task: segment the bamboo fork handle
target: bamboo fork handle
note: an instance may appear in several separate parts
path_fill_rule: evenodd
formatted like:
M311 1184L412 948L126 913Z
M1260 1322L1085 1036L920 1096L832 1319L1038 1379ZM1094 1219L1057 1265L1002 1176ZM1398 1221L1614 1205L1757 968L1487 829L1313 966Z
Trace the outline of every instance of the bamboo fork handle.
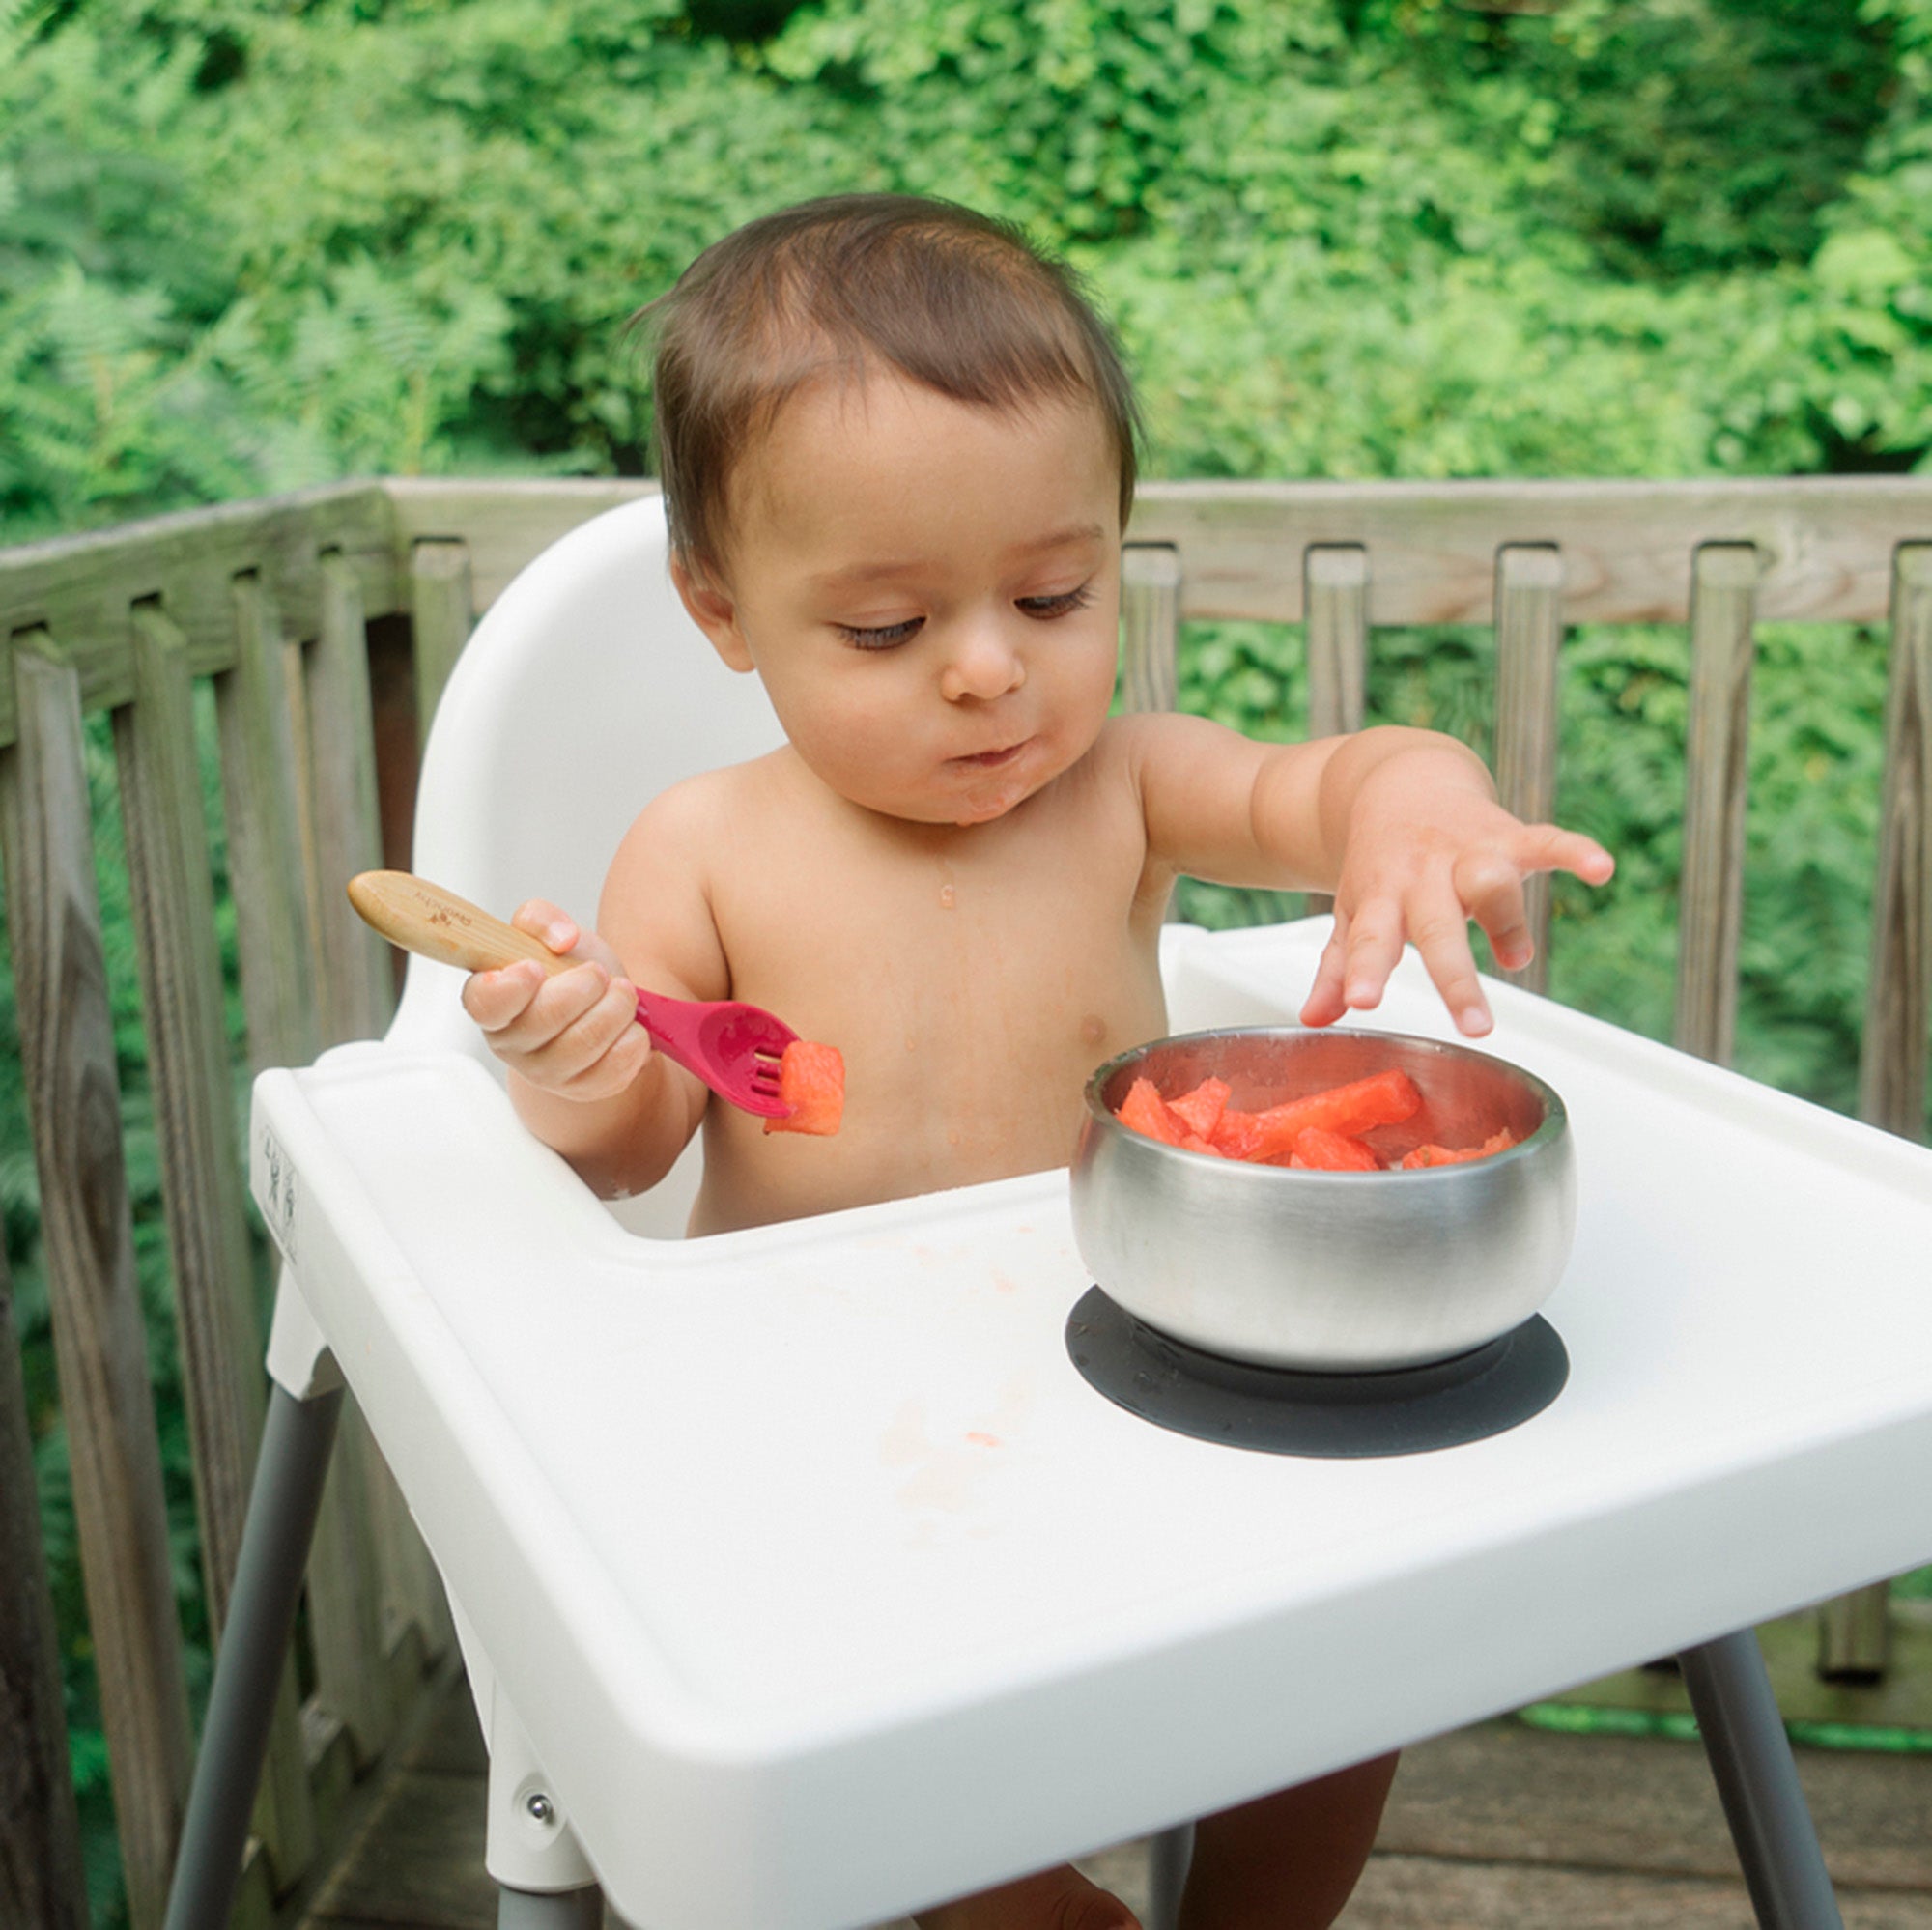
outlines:
M474 971L496 969L531 957L553 976L571 969L577 961L555 954L539 940L488 914L458 895L409 872L370 870L352 879L346 889L355 910L372 927L395 945L440 962Z

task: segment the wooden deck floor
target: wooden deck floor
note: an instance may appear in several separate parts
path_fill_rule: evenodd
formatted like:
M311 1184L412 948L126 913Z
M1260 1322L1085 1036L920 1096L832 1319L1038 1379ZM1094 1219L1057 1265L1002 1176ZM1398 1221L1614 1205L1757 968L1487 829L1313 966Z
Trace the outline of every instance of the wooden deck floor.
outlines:
M1551 1733L1502 1720L1422 1745L1406 1753L1376 1856L1343 1920L1344 1930L1748 1930L1754 1923L1703 1755L1694 1743ZM457 1683L435 1722L376 1792L348 1854L300 1916L298 1930L496 1930L496 1894L482 1868L483 1752L465 1689ZM1932 1930L1932 1756L1804 1749L1799 1763L1850 1930ZM1145 1898L1145 1853L1128 1844L1089 1866L1133 1905Z

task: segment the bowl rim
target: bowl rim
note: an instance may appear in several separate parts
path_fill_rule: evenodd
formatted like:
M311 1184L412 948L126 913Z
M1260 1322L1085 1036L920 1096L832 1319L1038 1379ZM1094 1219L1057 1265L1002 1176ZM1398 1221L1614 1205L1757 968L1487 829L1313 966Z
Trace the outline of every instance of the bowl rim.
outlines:
M1530 1156L1568 1134L1568 1112L1561 1095L1540 1075L1500 1055L1457 1041L1367 1027L1316 1027L1286 1025L1208 1028L1146 1040L1114 1056L1092 1072L1083 1091L1088 1131L1095 1127L1125 1143L1158 1149L1158 1154L1179 1158L1211 1170L1276 1175L1294 1182L1358 1183L1399 1179L1409 1186L1420 1180L1454 1183L1472 1173L1492 1172ZM1254 1037L1266 1038L1356 1038L1423 1048L1430 1053L1487 1062L1526 1084L1544 1103L1544 1117L1536 1129L1508 1149L1476 1161L1410 1169L1391 1168L1368 1171L1284 1167L1194 1150L1154 1139L1123 1123L1100 1097L1104 1086L1123 1068L1159 1048Z

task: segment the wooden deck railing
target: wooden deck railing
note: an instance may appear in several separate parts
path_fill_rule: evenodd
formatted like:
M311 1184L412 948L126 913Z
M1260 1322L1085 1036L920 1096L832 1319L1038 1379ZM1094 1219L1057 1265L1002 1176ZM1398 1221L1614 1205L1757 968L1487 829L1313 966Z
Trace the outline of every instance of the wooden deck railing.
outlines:
M157 1924L188 1776L189 1723L130 1220L84 760L84 719L110 712L153 1084L207 1601L219 1632L264 1402L260 1288L247 1227L194 718L196 685L213 685L249 1062L302 1064L333 1040L380 1033L391 1006L391 961L347 910L338 882L376 862L404 863L417 730L479 610L549 541L643 484L355 484L0 553L0 807L7 907L62 1404L132 1926ZM1890 691L1861 1110L1891 1131L1923 1132L1932 967L1932 482L1865 479L1719 484L1150 485L1127 556L1126 682L1134 703L1173 702L1176 626L1193 616L1304 623L1314 730L1359 723L1372 631L1382 624L1492 623L1497 640L1495 763L1505 796L1525 814L1548 816L1555 791L1558 658L1567 624L1687 623L1692 653L1679 947L1677 1042L1718 1061L1729 1056L1736 997L1752 625L1770 617L1890 625ZM327 1853L345 1791L384 1751L451 1641L438 1585L369 1440L351 1420L332 1475L307 1590L314 1689L301 1703L290 1668L237 1922L262 1923ZM84 1923L55 1645L38 1535L17 1347L0 1283L0 1923ZM1826 1665L1869 1675L1887 1663L1882 1589L1826 1611Z

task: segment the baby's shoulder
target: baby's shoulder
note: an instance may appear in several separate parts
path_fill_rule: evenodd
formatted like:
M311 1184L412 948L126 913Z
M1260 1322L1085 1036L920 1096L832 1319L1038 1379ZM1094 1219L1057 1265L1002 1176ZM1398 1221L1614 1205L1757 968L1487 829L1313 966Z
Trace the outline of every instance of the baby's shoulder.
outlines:
M672 783L650 798L638 812L618 845L611 866L612 877L657 876L673 869L688 877L703 877L715 856L726 852L747 834L770 783L758 768L771 760L762 757L749 763L709 770Z
M679 781L654 795L640 809L632 827L634 835L641 828L654 836L673 835L696 839L732 834L747 812L755 810L772 787L772 766L783 756L782 751L742 763L708 770Z
M1129 713L1109 718L1089 756L1097 775L1110 781L1137 785L1149 772L1176 759L1207 752L1222 752L1246 741L1218 724L1182 712L1157 711Z

